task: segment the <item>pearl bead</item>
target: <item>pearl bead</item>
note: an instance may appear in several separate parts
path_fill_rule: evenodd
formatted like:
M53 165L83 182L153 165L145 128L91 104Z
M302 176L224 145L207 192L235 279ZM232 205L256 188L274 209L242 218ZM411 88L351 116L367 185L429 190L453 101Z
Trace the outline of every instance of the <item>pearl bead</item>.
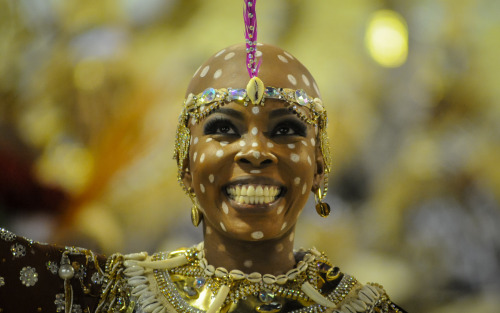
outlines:
M71 279L74 275L74 269L71 265L67 264L63 265L61 265L58 272L59 277L63 279Z

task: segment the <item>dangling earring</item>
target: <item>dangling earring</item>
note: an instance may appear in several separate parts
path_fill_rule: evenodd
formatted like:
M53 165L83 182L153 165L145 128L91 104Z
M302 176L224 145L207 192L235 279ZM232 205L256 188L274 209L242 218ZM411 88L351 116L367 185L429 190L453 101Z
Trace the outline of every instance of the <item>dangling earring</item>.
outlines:
M325 202L323 202L323 200L326 195L328 188L328 179L329 178L325 177L325 182L324 193L322 193L321 189L319 186L315 194L315 199L316 205L315 207L317 212L320 216L325 218L330 214L331 210L329 205Z
M200 211L196 197L195 193L190 189L187 192L193 204L192 208L191 209L191 218L192 224L196 227L198 227L201 222L203 218L203 214Z
M201 222L202 218L202 214L200 214L198 207L195 205L193 205L191 209L191 220L194 226L197 227L198 227Z

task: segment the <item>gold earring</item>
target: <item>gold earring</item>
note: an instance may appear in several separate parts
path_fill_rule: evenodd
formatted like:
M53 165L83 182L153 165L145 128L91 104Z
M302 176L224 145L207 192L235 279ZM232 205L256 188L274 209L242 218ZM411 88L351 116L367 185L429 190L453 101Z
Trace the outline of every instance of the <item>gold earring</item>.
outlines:
M316 205L315 207L317 212L320 216L325 218L330 214L331 210L329 205L325 202L323 202L323 199L326 194L327 193L323 194L321 191L321 187L320 189L319 186L315 194L315 199ZM325 186L325 191L326 191L326 187Z
M198 202L196 198L196 194L189 188L187 191L187 193L191 200L193 204L193 205L191 209L191 218L192 224L196 227L198 227L201 222L203 218L203 214L201 213L199 208L198 206Z
M198 227L201 222L202 218L202 213L201 215L198 208L196 205L193 205L192 209L191 207L191 218L192 224L196 227Z

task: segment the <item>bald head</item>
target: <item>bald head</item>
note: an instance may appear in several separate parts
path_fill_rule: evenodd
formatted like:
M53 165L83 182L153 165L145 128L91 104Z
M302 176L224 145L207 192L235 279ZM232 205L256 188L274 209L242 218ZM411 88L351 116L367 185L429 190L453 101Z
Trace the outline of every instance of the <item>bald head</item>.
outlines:
M186 96L191 93L195 94L199 94L207 88L245 88L250 78L247 70L246 61L246 48L245 44L238 44L226 48L220 51L211 57L204 63L200 67L193 77L187 89ZM302 89L309 95L315 98L320 98L319 91L314 79L305 66L301 63L289 53L277 47L267 44L257 46L257 56L262 62L259 70L258 77L263 81L265 86L270 86L279 88Z

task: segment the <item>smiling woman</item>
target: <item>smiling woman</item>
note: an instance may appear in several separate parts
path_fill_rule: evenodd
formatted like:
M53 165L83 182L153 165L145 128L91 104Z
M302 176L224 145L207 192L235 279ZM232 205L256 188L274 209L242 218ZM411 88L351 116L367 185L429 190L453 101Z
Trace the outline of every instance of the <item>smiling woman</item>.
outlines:
M47 246L18 237L6 230L0 229L0 259L2 263L0 274L0 292L0 310L30 312L54 311L54 304L57 312L181 312L185 313L216 312L405 312L390 300L383 288L377 284L362 285L353 277L343 273L323 254L314 249L294 251L295 226L311 192L315 195L317 212L324 217L329 214L329 206L322 201L326 194L330 161L326 124L327 118L316 82L307 69L290 53L270 45L257 44L255 40L254 1L248 1L246 15L247 43L228 47L218 52L201 65L189 85L178 126L175 152L179 182L193 202L191 211L193 224L203 226L204 242L190 248L153 254L141 253L125 255L116 254L106 258L84 249ZM14 294L23 296L31 301L18 301Z

